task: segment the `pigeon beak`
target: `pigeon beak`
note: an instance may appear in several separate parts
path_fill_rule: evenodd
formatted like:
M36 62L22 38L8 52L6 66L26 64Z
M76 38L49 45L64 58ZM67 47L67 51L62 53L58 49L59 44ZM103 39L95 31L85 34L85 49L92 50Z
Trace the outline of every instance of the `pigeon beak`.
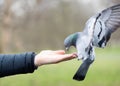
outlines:
M69 47L66 47L67 52L69 49Z

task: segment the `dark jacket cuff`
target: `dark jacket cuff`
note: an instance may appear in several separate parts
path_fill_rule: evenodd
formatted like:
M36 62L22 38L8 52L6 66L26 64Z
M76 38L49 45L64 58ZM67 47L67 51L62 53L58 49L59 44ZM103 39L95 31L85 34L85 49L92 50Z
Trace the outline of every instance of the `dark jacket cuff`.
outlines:
M21 74L30 73L34 72L35 68L36 70L37 68L34 64L35 55L37 55L33 52L25 52L27 53L15 54L0 54L0 77L9 76L10 75Z

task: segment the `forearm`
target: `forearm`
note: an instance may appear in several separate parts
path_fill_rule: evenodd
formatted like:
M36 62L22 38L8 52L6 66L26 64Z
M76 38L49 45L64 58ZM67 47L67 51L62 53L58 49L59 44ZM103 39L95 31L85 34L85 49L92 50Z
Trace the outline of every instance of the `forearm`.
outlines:
M34 64L35 53L33 52L26 52L28 53L16 54L7 54L3 55L5 54L0 54L0 77L9 76L10 75L21 74L30 73L35 72L33 71L37 68Z

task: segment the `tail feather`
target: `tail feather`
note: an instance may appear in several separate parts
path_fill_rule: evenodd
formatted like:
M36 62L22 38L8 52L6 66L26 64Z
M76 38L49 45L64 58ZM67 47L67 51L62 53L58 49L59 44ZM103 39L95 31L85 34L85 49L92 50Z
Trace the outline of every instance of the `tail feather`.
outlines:
M86 59L81 65L74 76L73 79L76 80L80 81L84 80L88 70L90 66L90 64L94 61L89 60L91 59Z

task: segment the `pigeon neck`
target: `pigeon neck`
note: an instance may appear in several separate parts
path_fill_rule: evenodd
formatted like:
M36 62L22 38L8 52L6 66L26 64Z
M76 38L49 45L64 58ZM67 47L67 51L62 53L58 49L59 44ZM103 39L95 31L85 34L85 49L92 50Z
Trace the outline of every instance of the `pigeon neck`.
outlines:
M72 44L72 45L76 47L76 43L78 36L77 32L76 34L73 35Z

